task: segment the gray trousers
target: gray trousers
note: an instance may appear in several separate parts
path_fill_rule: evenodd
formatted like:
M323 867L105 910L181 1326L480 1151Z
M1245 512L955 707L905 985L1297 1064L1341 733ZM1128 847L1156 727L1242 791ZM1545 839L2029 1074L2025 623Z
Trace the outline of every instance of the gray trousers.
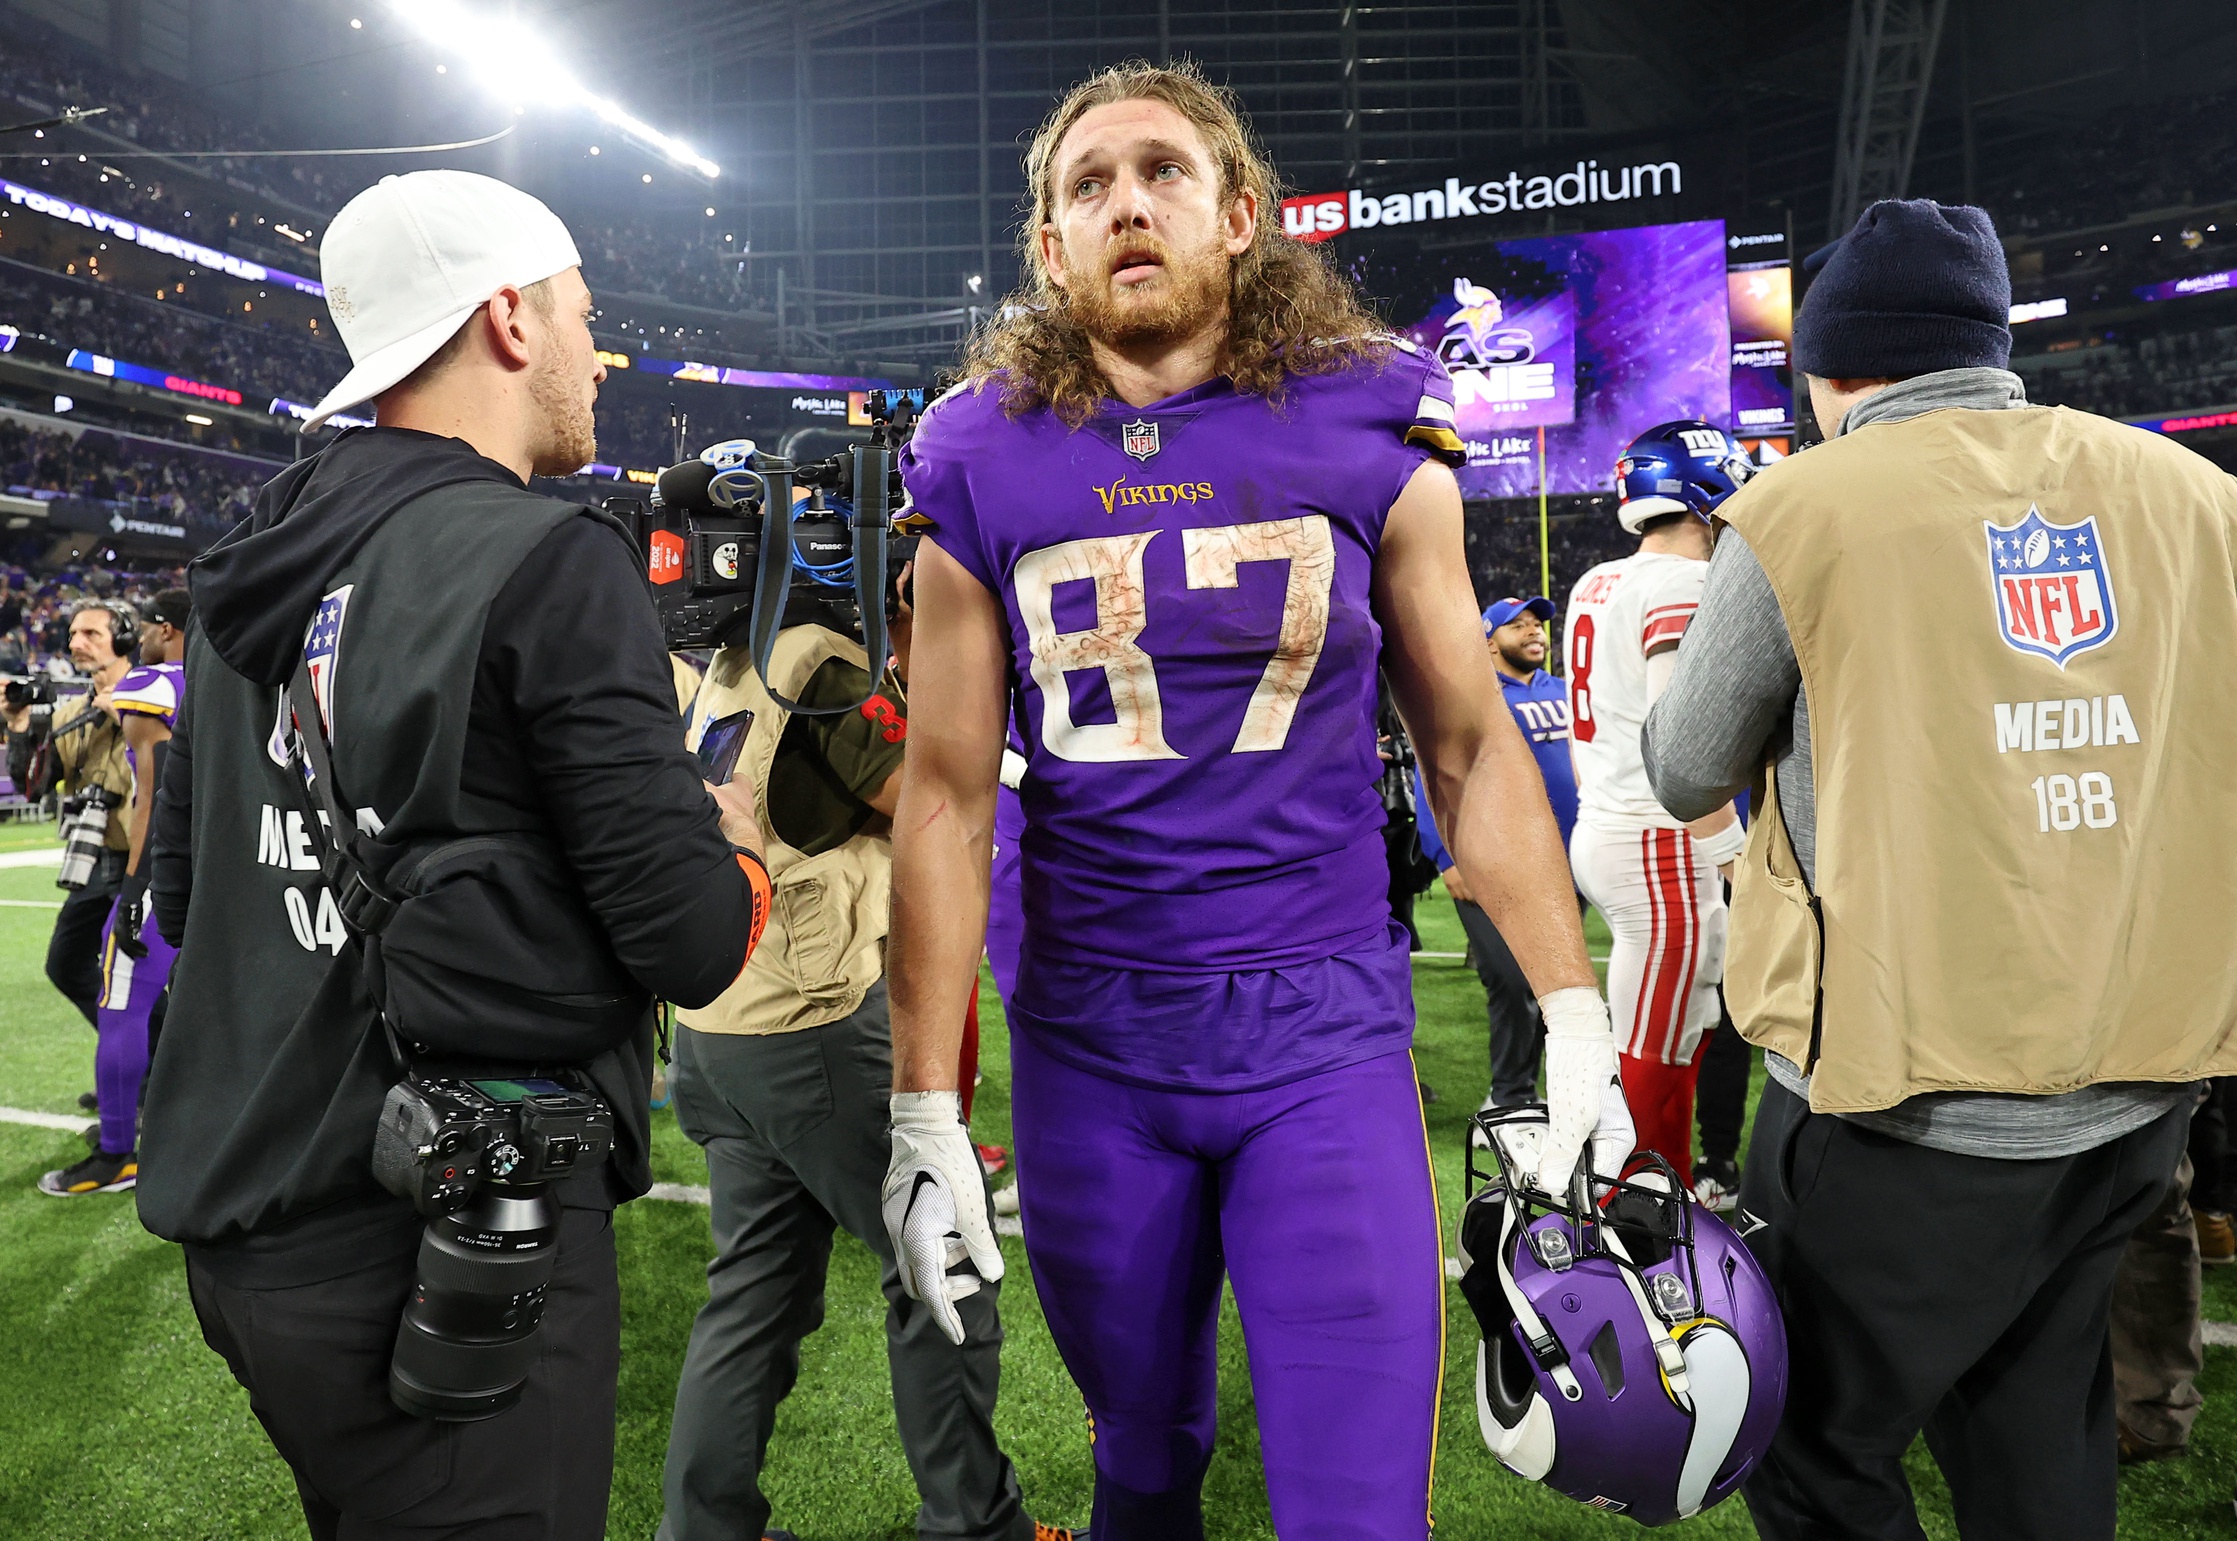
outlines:
M2189 1198L2193 1175L2189 1156L2182 1159L2161 1203L2131 1236L2115 1276L2110 1317L2114 1389L2119 1423L2144 1444L2162 1450L2185 1449L2204 1399L2196 1383L2204 1368L2200 1250Z
M881 1215L880 1194L889 1161L890 1030L885 986L880 982L853 1015L821 1027L762 1037L678 1030L671 1084L680 1126L708 1154L716 1257L709 1266L709 1299L695 1321L680 1379L665 1469L661 1541L759 1541L772 1515L759 1483L779 1404L799 1377L801 1341L823 1322L825 1282L834 1229L844 1227L881 1260L890 1366L899 1433L921 1498L918 1536L983 1541L1031 1541L1016 1475L994 1436L1001 1336L995 1283L957 1304L968 1335L962 1347L951 1345L926 1309L903 1293Z

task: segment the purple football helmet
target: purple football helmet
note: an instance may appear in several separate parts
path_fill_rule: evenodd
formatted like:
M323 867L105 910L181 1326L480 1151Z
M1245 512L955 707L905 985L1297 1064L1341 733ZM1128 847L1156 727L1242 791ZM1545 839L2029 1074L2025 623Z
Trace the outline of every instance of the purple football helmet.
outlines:
M1476 1380L1479 1424L1489 1449L1510 1469L1580 1501L1654 1526L1693 1516L1731 1495L1766 1450L1780 1419L1787 1378L1787 1349L1779 1307L1761 1269L1735 1231L1696 1203L1659 1155L1635 1158L1628 1176L1580 1173L1565 1203L1527 1187L1546 1128L1546 1108L1534 1105L1478 1115L1496 1170L1479 1167L1480 1150L1468 1155L1469 1198L1460 1223L1461 1287L1482 1329Z

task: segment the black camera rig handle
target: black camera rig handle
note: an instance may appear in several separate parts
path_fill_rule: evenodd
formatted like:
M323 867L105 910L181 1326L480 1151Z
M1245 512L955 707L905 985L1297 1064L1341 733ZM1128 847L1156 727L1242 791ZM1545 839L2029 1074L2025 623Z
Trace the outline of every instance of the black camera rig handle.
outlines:
M811 707L785 697L769 681L777 635L783 630L793 566L795 512L792 495L799 467L781 456L762 457L759 469L739 467L728 473L752 478L762 490L763 524L748 637L751 660L770 696L787 711L807 715L837 715L857 710L878 691L887 655L885 602L891 511L889 486L895 453L890 445L880 442L850 448L853 503L852 538L854 589L862 624L870 683L862 699L839 706Z

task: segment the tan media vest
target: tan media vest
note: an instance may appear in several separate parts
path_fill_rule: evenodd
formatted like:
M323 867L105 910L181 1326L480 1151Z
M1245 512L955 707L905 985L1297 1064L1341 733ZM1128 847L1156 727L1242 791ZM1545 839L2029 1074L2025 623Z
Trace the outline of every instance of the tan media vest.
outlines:
M755 713L734 776L751 782L766 843L763 855L774 886L771 914L761 941L740 978L708 1007L678 1013L678 1020L697 1031L733 1034L772 1034L819 1026L853 1013L882 974L889 916L891 847L887 833L861 833L830 851L808 857L776 836L767 805L768 779L789 714L772 699L742 646L719 652L690 707L689 742L695 747L707 721L745 709ZM780 633L771 663L771 683L786 697L797 700L818 667L835 657L866 669L866 654L861 644L819 627L801 626Z
M1745 1037L1806 1069L1816 1111L1874 1111L1933 1090L2049 1094L2107 1081L2182 1081L2237 1072L2237 479L2161 437L2064 408L1948 409L1862 428L1769 469L1719 510L1763 562L1794 641L1809 705L1817 816L1814 896L1800 873L1773 791L1763 798L1736 876L1725 984L1730 1011ZM2096 612L2088 590L2045 575L2008 590L1992 561L2051 574L2092 517L2112 598L2110 637L2057 663L2006 641L2006 628L2063 643L2070 598L2084 623ZM2019 526L2033 507L2053 529L2009 535L1995 556L1986 525Z

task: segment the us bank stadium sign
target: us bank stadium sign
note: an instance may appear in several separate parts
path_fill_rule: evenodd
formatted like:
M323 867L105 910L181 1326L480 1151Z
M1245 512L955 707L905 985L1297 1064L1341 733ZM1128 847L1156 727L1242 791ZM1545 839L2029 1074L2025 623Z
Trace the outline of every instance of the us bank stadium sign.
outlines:
M1437 222L1490 215L1627 202L1682 193L1682 167L1675 160L1609 167L1595 160L1580 160L1571 168L1547 175L1512 172L1486 180L1464 182L1458 177L1447 177L1441 187L1378 194L1355 189L1289 198L1282 203L1284 231L1291 237L1308 242L1324 241L1350 230Z

